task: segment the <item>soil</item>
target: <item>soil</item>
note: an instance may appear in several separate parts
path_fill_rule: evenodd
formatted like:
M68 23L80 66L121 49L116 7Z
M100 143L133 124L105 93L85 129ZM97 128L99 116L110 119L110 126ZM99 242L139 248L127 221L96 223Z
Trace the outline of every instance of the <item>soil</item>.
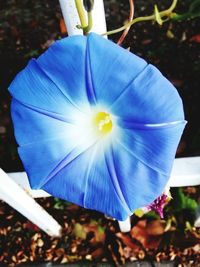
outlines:
M112 220L97 212L83 209L75 205L51 197L37 200L63 227L62 238L52 238L48 236L27 220L4 202L0 202L0 262L10 266L14 266L21 263L53 262L60 263L85 261L100 262L108 262L117 265L136 260L148 260L152 261L175 260L179 266L200 266L199 229L193 228L194 216L187 208L176 213L173 203L166 209L165 220L161 220L154 214L150 216L139 218L132 215L132 231L127 234L120 233L117 222ZM17 152L17 145L14 137L10 114L10 96L7 89L14 76L25 66L30 58L36 57L49 47L52 42L67 35L62 23L62 17L58 1L20 0L0 0L0 136L0 167L7 172L23 171L24 169ZM176 87L183 100L186 120L188 121L177 151L176 157L200 156L200 121L197 117L200 113L200 92L199 88L200 80L200 55L199 51L200 41L200 18L195 19L179 22L167 22L161 27L155 23L147 22L137 24L131 28L128 35L122 45L126 48L158 67L161 71ZM128 17L129 13L128 1L111 1L105 0L106 17L108 30L114 29L121 26ZM152 13L154 1L137 0L135 4L135 17ZM199 202L199 187L188 187L183 190L193 199ZM179 1L176 9L177 13L185 12L192 0ZM168 231L164 231L163 224L174 217L178 216L175 224L170 226ZM158 1L158 8L165 9L170 5L171 1ZM116 34L108 37L115 42L119 39L120 34ZM152 226L157 229L153 237L149 232ZM185 222L189 222L192 226L187 228ZM174 196L178 192L174 188Z
M187 220L193 222L193 216L189 210L183 210L178 213L174 213L173 203L169 204L165 213L165 220L160 220L158 216L153 213L145 215L141 219L133 214L131 224L133 229L128 233L121 233L117 222L95 211L87 210L75 205L51 197L38 199L37 202L43 207L59 222L62 227L62 234L60 238L50 237L16 211L10 208L7 204L0 202L0 261L10 267L25 263L28 264L34 263L35 264L47 262L58 263L62 264L67 263L87 263L91 262L95 265L97 263L108 263L117 266L136 261L161 262L171 262L177 266L198 267L200 260L200 231L193 227L186 229L184 224ZM173 212L173 216L169 215Z

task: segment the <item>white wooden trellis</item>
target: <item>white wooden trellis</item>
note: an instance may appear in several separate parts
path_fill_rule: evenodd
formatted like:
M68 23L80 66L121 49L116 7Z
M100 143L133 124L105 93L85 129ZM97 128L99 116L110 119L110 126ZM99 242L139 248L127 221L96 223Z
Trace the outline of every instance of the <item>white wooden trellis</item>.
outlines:
M27 218L50 236L60 236L62 228L57 221L40 206L34 199L40 197L48 197L50 195L42 190L32 190L29 185L28 178L25 172L11 173L6 174L1 168L0 170L0 198ZM168 185L172 187L195 186L200 185L200 157L187 157L185 158L179 158L175 159L170 179ZM82 34L82 30L76 28L76 24L80 24L77 12L75 6L74 0L59 0L62 12L68 32L68 35ZM96 0L94 6L93 13L94 21L92 31L100 34L106 32L106 24L103 0ZM130 218L125 221L119 221L119 226L122 232L130 231L131 227ZM195 226L200 227L200 218L196 218Z

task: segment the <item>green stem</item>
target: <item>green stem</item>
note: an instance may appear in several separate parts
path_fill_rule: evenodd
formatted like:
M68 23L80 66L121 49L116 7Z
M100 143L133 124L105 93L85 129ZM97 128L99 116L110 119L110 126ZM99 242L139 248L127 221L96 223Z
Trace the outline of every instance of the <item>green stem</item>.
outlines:
M107 32L101 35L109 35L117 33L122 31L129 27L138 22L152 20L156 17L154 15L150 15L152 16L140 17L136 18L131 21L123 26L117 29L110 31Z
M178 2L178 0L173 0L173 1L169 9L165 11L162 11L164 12L168 12L168 14L173 13L171 12L175 9ZM162 12L161 12L161 13L162 13Z
M127 23L123 26L117 29L109 31L101 35L109 35L117 33L122 31L136 23L140 22L145 21L155 20L156 18L155 14L153 14L149 16L140 17L136 18L131 21ZM160 17L170 17L170 16L175 8L177 4L178 0L173 0L173 1L170 7L166 10L160 12Z
M79 17L81 25L81 28L83 28L87 27L87 22L85 16L85 12L83 7L82 2L81 0L75 0L75 3L76 7Z
M87 11L88 19L88 25L87 26L83 28L85 36L86 35L90 32L90 31L93 25L92 12L92 11L88 12Z

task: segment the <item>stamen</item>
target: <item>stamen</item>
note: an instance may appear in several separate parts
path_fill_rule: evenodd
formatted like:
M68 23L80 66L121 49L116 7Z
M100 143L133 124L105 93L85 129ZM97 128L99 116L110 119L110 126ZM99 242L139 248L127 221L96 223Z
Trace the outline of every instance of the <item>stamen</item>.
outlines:
M104 135L110 133L112 131L113 125L110 114L100 111L102 112L98 112L94 117L93 120L93 124L95 127L95 128L98 132L98 134L100 134Z

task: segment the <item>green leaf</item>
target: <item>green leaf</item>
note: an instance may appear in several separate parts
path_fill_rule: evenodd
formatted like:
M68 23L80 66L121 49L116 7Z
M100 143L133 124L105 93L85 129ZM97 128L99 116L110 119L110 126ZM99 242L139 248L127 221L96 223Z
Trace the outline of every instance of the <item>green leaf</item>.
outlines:
M195 200L184 194L183 190L182 188L178 188L173 197L173 199L172 203L177 212L184 210L182 209L188 209L194 211L195 211L198 206L198 204Z

